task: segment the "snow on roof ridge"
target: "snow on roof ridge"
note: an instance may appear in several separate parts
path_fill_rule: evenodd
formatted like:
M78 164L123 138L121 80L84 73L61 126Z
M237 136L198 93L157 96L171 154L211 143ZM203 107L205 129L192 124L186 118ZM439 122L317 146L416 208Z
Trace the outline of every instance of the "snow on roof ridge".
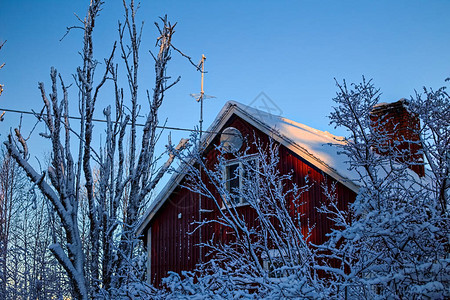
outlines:
M406 98L402 98L396 101L390 102L380 102L376 104L372 107L373 110L377 110L382 108L385 106L389 107L390 106L403 105L401 106L407 107L408 105L408 101Z
M273 119L278 119L282 122L297 127L301 129L321 136L330 138L334 142L342 143L345 137L335 135L327 131L323 131L309 126L304 124L284 117L280 115L275 115L265 111L246 105L234 100L229 100L225 106L230 105L235 105L239 107L245 111L252 110L258 111L258 114L252 114L252 116L258 118L259 121L263 122L267 121L257 117L260 115L265 115ZM278 124L271 124L275 126L271 126L273 130L279 131Z
M380 102L376 104L372 107L375 108L383 106L388 105L391 103L385 102Z
M297 122L283 117L283 121L294 126L301 127L304 129L306 129L311 132L313 132L320 135L328 137L334 140L335 141L340 142L344 140L344 137L335 135L331 133L328 131L323 131L309 126L302 123Z

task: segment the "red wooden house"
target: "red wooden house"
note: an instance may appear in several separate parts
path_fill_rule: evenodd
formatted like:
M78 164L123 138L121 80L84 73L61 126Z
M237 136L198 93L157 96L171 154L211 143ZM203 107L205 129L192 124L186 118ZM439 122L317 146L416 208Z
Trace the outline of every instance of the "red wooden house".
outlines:
M216 146L220 145L220 138L224 131L239 131L252 151L257 152L253 143L255 138L267 143L271 139L280 145L279 150L280 159L279 168L282 173L293 172L293 182L300 186L304 186L306 174L314 184L307 194L302 212L309 223L315 225L310 238L313 243L318 244L323 242L332 225L329 219L315 209L325 201L321 186L323 181L336 183L339 204L344 208L355 198L358 187L352 180L356 176L348 168L344 156L338 155L337 143L342 143L342 139L327 132L320 131L299 123L252 108L236 102L227 102L203 138L205 145L204 155L210 163L214 163L219 153ZM201 258L204 262L205 254L197 245L210 239L212 235L226 235L226 232L215 226L206 227L200 235L198 231L188 235L194 228L193 222L203 218L213 219L218 210L213 203L202 202L202 212L199 216L199 195L181 187L186 179L184 175L175 173L144 215L137 231L143 238L149 254L148 277L152 284L158 285L169 271L180 272L184 270L193 270ZM246 220L255 220L255 212L248 206L242 205L238 208Z

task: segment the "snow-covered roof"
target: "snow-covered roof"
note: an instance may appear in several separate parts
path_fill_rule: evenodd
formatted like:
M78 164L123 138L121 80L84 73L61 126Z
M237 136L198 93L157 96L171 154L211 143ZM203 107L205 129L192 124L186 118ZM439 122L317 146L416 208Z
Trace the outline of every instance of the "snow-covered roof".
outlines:
M230 117L234 114L246 121L289 149L324 172L357 193L358 187L352 180L357 178L357 174L353 171L348 170L348 165L344 155L339 155L340 148L336 145L344 143L343 138L333 135L328 132L318 130L297 122L250 107L235 101L228 101L224 106L212 124L208 129L206 134L202 137L203 142L207 145L213 140ZM142 218L137 230L137 234L142 234L142 232L171 193L181 181L184 178L182 173L175 172L169 181L150 206Z
M276 116L252 107L247 106L235 101L230 101L224 106L231 105L236 106L237 111L243 113L239 116L248 115L256 124L251 125L259 125L264 127L266 132L270 129L271 136L277 140L277 136L285 141L284 145L292 149L303 158L312 163L330 175L330 171L339 175L337 179L345 184L350 188L356 191L357 187L353 183L352 179L356 179L356 173L348 170L348 166L345 156L338 153L340 150L336 145L344 143L344 137L336 136L326 131L318 130L308 126L288 119L281 116Z

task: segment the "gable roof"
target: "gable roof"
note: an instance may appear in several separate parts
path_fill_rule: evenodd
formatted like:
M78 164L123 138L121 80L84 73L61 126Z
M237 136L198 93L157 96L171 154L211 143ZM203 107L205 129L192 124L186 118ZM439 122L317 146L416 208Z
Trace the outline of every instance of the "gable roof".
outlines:
M302 158L350 189L357 192L359 187L351 180L356 178L356 173L349 170L344 156L339 155L340 148L335 145L344 143L342 137L335 136L325 131L321 131L310 127L303 124L250 107L235 101L228 101L219 113L215 120L202 138L203 143L208 146L218 134L219 130L222 128L232 115L236 115L295 153ZM137 234L140 235L172 192L177 187L184 177L183 172L175 172L166 185L158 195L144 214L137 228Z

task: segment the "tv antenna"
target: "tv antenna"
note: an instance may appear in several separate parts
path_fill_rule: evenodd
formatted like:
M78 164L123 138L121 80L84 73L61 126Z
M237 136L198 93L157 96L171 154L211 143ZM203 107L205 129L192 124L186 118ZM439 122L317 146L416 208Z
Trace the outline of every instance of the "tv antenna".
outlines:
M199 122L200 138L202 137L202 133L203 115L203 100L205 99L216 98L215 96L211 96L207 95L204 94L204 75L205 73L204 68L206 57L203 53L200 61L197 66L197 70L201 68L201 90L200 94L190 94L190 96L195 98L197 102L200 102L200 118Z
M199 128L200 132L199 137L199 146L201 147L202 128L203 118L203 100L216 97L205 95L204 90L204 75L205 73L204 68L206 57L203 53L202 58L197 66L198 71L201 67L201 89L200 94L190 94L190 96L195 98L197 102L200 102L200 113ZM203 250L202 235L202 225L199 228L199 259L202 263ZM202 196L199 192L198 206L199 212L199 222L202 222L202 214L203 210L202 205ZM200 174L202 173L202 169L200 165Z

